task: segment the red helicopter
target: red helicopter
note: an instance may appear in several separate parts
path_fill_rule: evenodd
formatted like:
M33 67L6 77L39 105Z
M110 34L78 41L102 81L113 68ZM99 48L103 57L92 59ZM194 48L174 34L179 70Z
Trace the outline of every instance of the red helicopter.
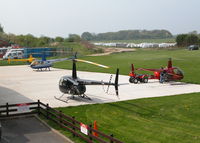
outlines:
M172 81L180 80L184 78L183 72L178 67L174 67L172 66L172 62L171 58L169 58L168 65L166 68L155 69L138 68L137 70L142 71L150 71L154 72L154 75L140 75L140 78L138 79L142 80L142 77L144 77L148 76L148 79L157 79L161 82L160 83ZM135 78L133 73L134 73L134 68L132 65L132 70L129 75L130 75L130 79L128 80Z

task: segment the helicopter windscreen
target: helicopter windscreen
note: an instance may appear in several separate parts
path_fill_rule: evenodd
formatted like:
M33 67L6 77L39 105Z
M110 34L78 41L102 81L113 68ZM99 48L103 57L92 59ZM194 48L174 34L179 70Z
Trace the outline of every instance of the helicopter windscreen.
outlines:
M183 76L183 74L182 70L178 69L180 68L175 68L174 71L175 74Z
M34 66L40 64L40 62L36 61L32 61L30 65L30 66Z

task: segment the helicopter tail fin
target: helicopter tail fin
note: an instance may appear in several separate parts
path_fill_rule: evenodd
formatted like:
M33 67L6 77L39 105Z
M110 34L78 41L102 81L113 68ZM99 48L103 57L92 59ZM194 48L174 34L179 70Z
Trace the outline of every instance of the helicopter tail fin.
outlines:
M169 58L168 63L168 68L172 68L172 62L171 58Z
M119 74L119 69L117 69L116 73L115 82L115 86L114 84L116 93L117 97L119 94L118 88L119 84L118 86Z
M42 61L46 61L46 56L44 52L42 55Z
M131 72L134 73L134 66L135 65L131 64Z

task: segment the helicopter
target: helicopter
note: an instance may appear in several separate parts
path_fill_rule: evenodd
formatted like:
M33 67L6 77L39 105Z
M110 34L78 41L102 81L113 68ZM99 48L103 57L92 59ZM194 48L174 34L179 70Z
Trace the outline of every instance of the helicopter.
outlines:
M139 68L136 70L141 71L150 71L155 73L153 75L145 75L142 77L146 77L148 76L148 79L157 79L161 82L160 83L172 81L180 80L184 78L184 75L181 69L177 67L173 67L172 64L172 60L173 59L169 58L167 67L163 68L162 66L160 69L153 69ZM134 73L134 71L132 71L129 73L130 77L129 81L135 81L133 80L134 76L133 75L135 74L131 74L132 73ZM143 81L146 83L145 81L148 81L146 80ZM134 70L134 68L131 69ZM133 82L136 83L138 82Z
M73 58L75 59L72 59L72 76L64 76L60 78L59 85L59 90L63 93L60 97L56 97L55 95L55 99L57 99L61 101L66 102L71 98L68 98L68 100L63 100L62 98L65 94L69 94L73 96L70 97L74 98L75 95L86 99L91 100L91 98L90 98L85 94L86 90L86 85L108 85L108 87L111 85L115 87L116 96L118 97L119 93L118 92L118 87L119 69L116 70L116 72L115 83L111 82L111 77L109 82L98 81L92 80L80 79L82 78L77 77L76 62L79 61L85 62L87 63L91 63L101 67L108 68L107 66L101 65L93 62L77 59Z
M42 69L48 70L47 69L50 71L50 67L54 66L53 65L53 63L62 61L67 60L71 59L70 58L66 58L56 59L46 60L46 58L45 54L42 54L42 60L35 60L31 62L30 67L33 69L41 70L42 72Z

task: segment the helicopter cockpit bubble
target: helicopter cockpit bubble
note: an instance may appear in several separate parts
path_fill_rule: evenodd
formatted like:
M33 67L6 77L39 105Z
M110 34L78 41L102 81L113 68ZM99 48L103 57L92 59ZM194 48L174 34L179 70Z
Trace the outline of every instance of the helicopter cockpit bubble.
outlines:
M174 68L174 72L175 74L183 76L183 72L180 68L176 68L175 70Z

